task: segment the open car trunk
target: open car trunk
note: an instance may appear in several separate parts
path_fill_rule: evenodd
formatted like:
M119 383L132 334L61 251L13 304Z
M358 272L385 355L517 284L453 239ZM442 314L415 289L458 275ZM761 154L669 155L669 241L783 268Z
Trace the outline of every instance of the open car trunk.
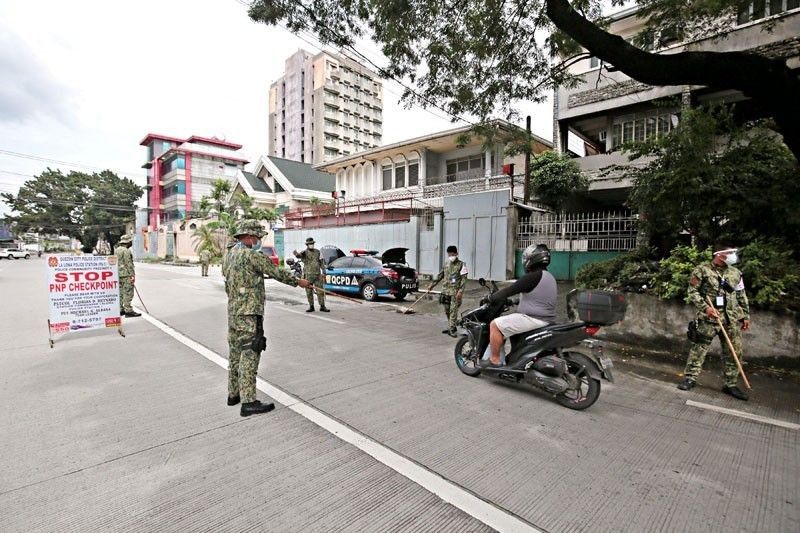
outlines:
M414 279L416 278L416 273L414 269L408 266L406 259L406 253L409 248L392 248L385 251L381 256L384 267L390 268L396 271L401 278Z

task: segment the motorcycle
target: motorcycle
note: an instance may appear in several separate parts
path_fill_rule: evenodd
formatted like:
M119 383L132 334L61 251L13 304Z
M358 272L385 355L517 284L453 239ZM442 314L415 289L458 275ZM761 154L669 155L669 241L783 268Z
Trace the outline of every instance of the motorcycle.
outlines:
M553 396L560 405L576 410L584 410L594 404L600 395L602 378L613 383L613 361L604 354L602 342L591 339L602 327L621 321L624 317L626 306L624 295L605 291L573 290L567 295L568 307L576 310L580 320L564 324L553 324L509 337L510 349L501 367L480 367L480 360L489 357L489 323L510 309L515 302L508 300L491 303L489 298L482 299L480 307L462 314L459 324L466 332L455 346L455 362L461 372L473 378L483 374L496 378L516 382L522 381ZM497 285L491 281L490 295L498 290ZM478 281L482 287L487 288L486 280L482 278ZM579 346L589 351L578 351Z
M296 279L301 279L303 272L303 266L301 262L296 260L293 258L286 258L285 263L290 270L293 275Z

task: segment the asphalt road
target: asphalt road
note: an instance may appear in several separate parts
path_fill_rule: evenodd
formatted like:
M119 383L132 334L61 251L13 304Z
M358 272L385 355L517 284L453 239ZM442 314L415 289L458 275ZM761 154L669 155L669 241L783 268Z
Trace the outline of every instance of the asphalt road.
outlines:
M0 531L409 531L481 531L493 529L538 531L800 531L800 404L797 392L781 393L781 401L735 402L709 387L682 394L672 384L621 371L614 386L605 385L598 403L586 412L572 412L527 387L463 376L453 364L453 339L438 333L444 326L443 315L400 315L388 304L360 304L330 298L331 314L305 314L305 293L269 281L265 323L268 346L260 366L261 387L283 402L274 413L243 419L224 403L227 372L217 364L227 354L225 297L218 268L206 279L192 268L137 265L138 286L152 317L124 320L125 339L110 330L63 336L51 351L47 345L44 261L0 261L0 402ZM686 400L761 416L765 421L687 404Z

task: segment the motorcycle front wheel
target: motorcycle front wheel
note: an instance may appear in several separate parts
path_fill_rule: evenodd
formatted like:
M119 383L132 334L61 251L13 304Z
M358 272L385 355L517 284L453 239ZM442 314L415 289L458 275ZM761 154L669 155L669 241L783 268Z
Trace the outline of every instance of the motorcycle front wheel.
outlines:
M455 349L455 362L461 372L472 377L476 377L480 375L481 369L477 366L478 360L474 353L474 349L469 338L465 336L458 340Z
M571 359L567 359L568 375L564 376L570 383L570 388L564 392L556 396L556 401L561 405L570 409L577 410L582 410L586 409L595 403L599 397L601 386L599 380L593 379L584 369L593 364L590 359L585 356L573 352Z

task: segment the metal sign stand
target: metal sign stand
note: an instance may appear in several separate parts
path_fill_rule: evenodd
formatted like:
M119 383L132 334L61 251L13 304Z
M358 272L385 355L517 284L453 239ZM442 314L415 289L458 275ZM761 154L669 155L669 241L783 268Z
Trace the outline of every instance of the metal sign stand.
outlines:
M51 326L51 322L48 318L47 322L48 328L48 342L51 349L54 348L55 339L53 338ZM116 328L118 333L121 337L126 338L125 332L124 331L122 325L121 325Z

